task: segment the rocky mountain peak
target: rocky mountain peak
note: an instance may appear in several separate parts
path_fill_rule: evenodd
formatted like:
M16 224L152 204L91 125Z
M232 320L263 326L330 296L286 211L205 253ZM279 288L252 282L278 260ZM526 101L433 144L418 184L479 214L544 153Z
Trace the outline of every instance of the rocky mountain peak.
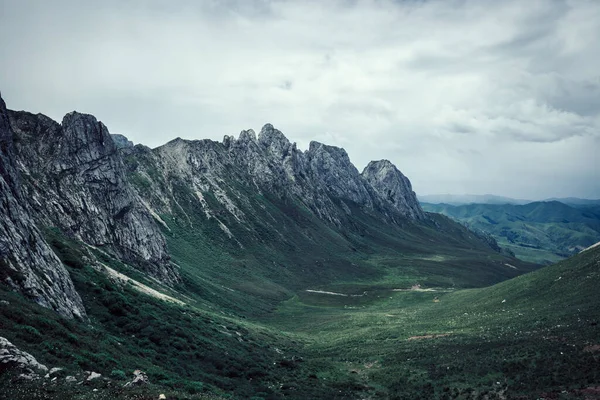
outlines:
M239 135L238 142L243 144L247 144L251 142L255 143L257 140L255 131L253 129L249 129L247 130L242 130Z
M366 166L361 175L364 180L383 198L394 207L396 211L405 216L414 219L425 219L425 215L416 197L409 179L405 176L388 160L381 160L377 161L372 161Z
M111 134L111 136L117 148L121 149L130 148L134 147L134 143L127 138L126 136L119 134Z
M8 111L4 102L0 96L0 279L5 284L21 292L38 303L54 310L66 317L74 317L85 318L86 314L82 301L73 284L66 269L47 243L37 226L28 202L32 198L26 191L21 176L28 176L17 168L18 163L15 157L17 153L13 139L14 133L12 129Z
M92 143L96 142L104 146L109 150L114 150L113 142L107 128L103 123L98 121L93 115L81 113L74 111L64 115L61 125L63 129L64 135L67 140L79 140L88 143Z
M46 117L23 112L8 111L9 121L16 137L14 157L22 175L28 178L22 188L34 209L35 218L41 226L55 226L66 234L93 246L104 246L123 260L137 266L156 278L168 283L176 282L179 277L170 264L165 242L148 209L138 197L127 179L126 172L121 156L106 126L92 115L73 112L66 115L60 125Z
M265 124L261 130L258 137L258 142L272 154L277 156L281 158L285 157L288 153L292 145L282 132L276 129L270 124Z
M117 152L117 148L110 135L108 130L104 124L100 122L92 115L75 112L71 112L64 116L61 126L61 130L59 134L54 137L58 145L57 149L60 156L56 158L60 163L59 169L64 169L97 160Z
M352 201L368 208L372 208L373 202L367 188L362 180L358 171L352 163L346 151L342 148L323 144L315 141L311 141L307 152L308 164L312 175L324 185L328 190L332 192L338 197Z

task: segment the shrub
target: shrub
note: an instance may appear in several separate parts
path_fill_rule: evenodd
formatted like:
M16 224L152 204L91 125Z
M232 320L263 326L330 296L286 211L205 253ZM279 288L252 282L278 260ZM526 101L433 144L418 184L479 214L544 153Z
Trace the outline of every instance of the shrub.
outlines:
M110 376L112 378L118 380L124 380L126 379L126 375L124 371L116 369L115 369L111 371Z

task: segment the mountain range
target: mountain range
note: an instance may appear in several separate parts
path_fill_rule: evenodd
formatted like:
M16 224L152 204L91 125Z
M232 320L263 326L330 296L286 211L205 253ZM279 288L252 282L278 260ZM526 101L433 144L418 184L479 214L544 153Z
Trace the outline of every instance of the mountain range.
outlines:
M558 201L534 202L522 205L506 204L471 204L455 206L444 204L429 204L423 203L423 208L428 211L441 213L461 222L472 229L485 232L493 236L498 242L500 246L511 251L520 258L528 261L546 264L555 262L575 254L600 240L600 206L580 205L570 206Z
M429 195L419 195L418 198L421 203L436 204L462 205L471 204L496 204L501 205L506 204L521 205L537 202L533 200L517 199L503 196L499 196L491 194L480 195L468 194L463 195L449 194L433 194ZM572 206L589 206L600 205L600 199L584 199L575 197L557 198L555 197L542 200L546 202L557 201Z
M469 228L443 215L427 212L420 205L408 178L388 160L373 161L360 173L343 149L314 141L302 152L271 124L217 141L175 139L155 149L132 144L124 135L111 135L107 127L91 115L71 112L59 123L43 115L9 110L0 98L0 386L10 398L156 398L162 392L169 398L427 398L541 395L543 390L576 392L583 383L598 382L596 354L582 349L593 345L597 308L591 294L596 282L597 247L546 271L536 264L520 260L501 248L489 233ZM565 337L577 346L578 354L550 365L544 349L555 342L535 341L541 335ZM537 379L535 371L553 376L566 368L572 370L571 381ZM564 311L552 313L547 301L563 299ZM576 334L556 326L557 318L577 326ZM577 293L566 294L579 278L584 280ZM537 296L546 286L557 292L551 297ZM534 368L520 359L529 350ZM510 297L522 299L517 306Z

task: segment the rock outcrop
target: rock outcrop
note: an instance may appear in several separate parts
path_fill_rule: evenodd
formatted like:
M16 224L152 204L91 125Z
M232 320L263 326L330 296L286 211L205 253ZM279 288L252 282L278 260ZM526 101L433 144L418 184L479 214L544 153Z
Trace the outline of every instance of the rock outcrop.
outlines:
M388 160L382 160L380 161L371 161L365 168L362 173L362 178L374 189L376 193L390 205L400 214L410 219L421 220L425 219L425 214L418 201L409 179L405 176Z
M0 337L0 372L12 369L18 370L19 372L30 373L47 373L48 369L46 366L40 363L30 354L19 349L9 341L3 337Z
M129 141L124 135L118 134L111 134L113 141L117 148L122 149L130 148L134 146L133 142Z
M395 223L401 220L422 220L426 217L421 209L408 179L390 163L377 174L368 169L361 175L351 162L348 155L344 149L312 141L309 149L305 152L298 150L295 143L291 143L282 132L276 129L270 124L266 124L257 136L253 130L242 131L237 139L227 135L221 144L210 140L192 141L176 139L154 150L137 146L133 152L127 150L128 158L136 161L131 164L134 174L139 174L147 183L139 194L160 213L170 214L179 207L178 202L169 200L174 192L174 183L188 187L197 195L197 199L207 216L214 216L222 212L206 202L207 194L218 201L223 211L231 214L237 222L244 223L246 211L249 207L251 194L239 192L241 187L265 195L274 196L284 201L296 201L303 204L320 218L339 227L343 226L350 215L350 202L385 222Z
M90 245L99 247L164 282L171 283L178 280L177 274L170 264L164 239L150 214L125 177L125 169L117 148L106 126L90 115L74 112L67 114L60 125L43 115L10 111L9 118L16 139L15 156L23 182L23 190L34 212L35 219L41 225L58 227L64 232Z
M29 199L23 191L22 181L17 166L13 133L9 125L8 115L4 101L0 97L0 280L43 306L50 308L67 317L85 318L86 313L80 297L76 291L67 270L45 241L37 226L28 203Z

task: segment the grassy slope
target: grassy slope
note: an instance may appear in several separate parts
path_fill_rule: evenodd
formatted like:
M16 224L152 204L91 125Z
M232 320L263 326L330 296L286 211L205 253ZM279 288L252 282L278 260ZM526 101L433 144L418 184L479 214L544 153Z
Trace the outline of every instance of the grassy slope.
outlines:
M374 248L368 254L365 249L355 259L359 264L381 269L381 273L367 276L351 275L316 286L292 285L286 291L297 295L281 303L276 313L254 312L253 307L266 297L251 297L224 289L225 299L202 295L202 290L217 290L220 271L205 272L203 280L187 276L199 267L183 266L184 275L191 279L177 292L167 292L187 302L184 306L161 302L110 281L81 261L80 247L51 230L47 235L69 268L90 315L90 325L66 321L10 292L1 292L11 305L0 307L0 333L50 366L97 370L118 384L95 383L97 399L131 396L136 394L120 388L124 376L138 367L148 372L153 385L141 390L151 398L161 391L180 398L232 392L236 398L408 398L471 398L505 391L513 398L521 395L527 398L549 391L570 390L600 382L597 353L582 351L587 346L599 343L596 288L599 282L598 267L600 248L566 261L484 289L456 290L490 278L473 262L487 252L457 234L470 234L454 224L444 225L445 217L439 217L435 232L454 229L455 244L435 243L436 234L428 233L435 246L425 255L426 242L421 240L430 227L406 228L401 244L403 259L391 259L384 228L365 236ZM65 390L73 397L88 398L90 387L50 386L30 391L0 382L6 392L17 399L63 395ZM135 274L131 268L96 252L96 256L122 273ZM433 291L393 291L417 282L436 287ZM336 296L306 292L309 287L357 296ZM173 226L170 246L186 243ZM451 284L457 270L463 272L462 285ZM447 335L447 336L409 340L412 336ZM447 277L441 271L456 263ZM359 234L355 244L364 245ZM231 305L238 295L240 303ZM228 265L213 268L232 268Z
M493 284L531 270L537 266L505 256L494 251L483 241L461 226L442 216L432 215L433 220L420 226L407 222L403 227L382 223L355 207L351 226L339 230L328 226L299 204L292 204L262 197L253 200L263 206L253 206L253 212L247 212L253 232L225 216L221 217L236 239L227 238L214 219L206 220L203 213L194 208L193 196L179 198L178 203L190 205L186 212L186 218L163 216L170 229L164 231L173 259L181 268L187 285L179 289L207 304L215 304L236 314L251 317L270 312L276 304L301 289L318 288L324 285L351 283L360 287L360 282L381 282L381 285L409 287L416 282L426 286L465 287L478 287ZM507 263L514 265L519 269L507 268Z
M320 378L339 382L347 392L362 392L364 396L388 398L482 398L486 394L492 398L538 398L553 393L561 398L576 398L583 393L576 390L600 384L600 354L589 347L600 344L600 314L597 290L600 280L600 249L596 248L552 266L483 289L397 292L376 290L361 297L348 297L303 293L284 303L267 322L296 335L306 342L307 362L321 370Z
M456 206L441 204L424 204L423 206L427 211L441 213L449 216L472 227L489 233L494 236L501 246L511 250L520 258L528 261L548 264L563 259L592 244L600 241L600 209L596 207L575 208L559 202L536 202L523 205L497 205L475 204Z
M400 226L386 223L348 201L334 205L342 222L339 227L322 221L302 203L301 199L278 195L264 188L258 189L244 169L229 162L227 151L220 143L206 141L188 143L192 148L188 157L210 153L211 168L219 172L219 190L201 180L210 178L210 174L192 169L186 173L180 172L195 164L185 160L174 149L175 159L171 159L167 152L158 157L152 152L138 148L124 157L131 181L142 198L155 209L167 226L164 230L173 259L181 268L186 283L177 289L207 306L213 305L239 316L252 317L268 313L281 301L292 296L295 291L334 283L381 282L388 285L410 285L416 282L429 286L478 287L496 283L537 267L499 254L490 245L459 225L441 216L433 216L431 221L418 225L406 221ZM238 208L240 217L232 215L228 204ZM507 267L507 263L517 266L517 270Z
M87 251L55 230L46 231L48 239L69 269L90 316L89 324L67 321L2 289L11 306L1 308L0 334L49 365L65 367L71 373L81 370L95 370L122 384L135 368L146 371L155 385L147 390L161 390L181 397L212 393L233 393L241 398L255 395L264 397L333 398L346 383L314 381L319 369L296 360L304 354L298 338L280 333L277 327L256 323L256 318L268 315L278 303L305 289L334 285L345 290L362 291L364 287L385 291L395 287L408 287L417 282L425 286L472 287L503 280L521 273L505 266L507 258L495 252L465 229L440 215L423 227L407 224L401 229L375 222L370 216L353 209L355 217L353 229L334 231L301 207L263 198L257 198L270 213L253 216L259 235L251 234L227 220L232 232L244 245L228 239L214 222L202 220L201 213L188 209L187 218L177 215L164 217L170 228L165 231L174 261L180 266L184 282L174 289L163 288L137 271L99 251L84 255ZM134 279L184 301L185 306L162 302L137 292L130 286L117 284L90 266L89 257L93 257ZM129 393L101 386L97 396L123 396ZM71 391L71 387L47 387L41 395ZM277 236L261 222L268 218L279 227ZM32 393L12 392L14 398L28 398ZM530 265L511 260L526 270Z
M41 387L37 383L31 386L21 383L10 385L8 376L1 376L0 383L4 393L16 399L45 398L89 398L92 387L99 389L94 398L134 397L141 395L157 398L159 393L167 393L170 398L204 398L211 394L222 395L233 392L236 397L248 398L256 394L260 398L281 398L285 393L284 384L309 385L310 379L301 366L291 360L297 353L298 344L277 331L234 316L218 307L209 307L194 299L160 287L154 282L135 275L135 270L99 252L84 254L86 250L77 243L62 237L56 230L48 230L48 238L67 267L83 300L90 319L84 322L66 320L46 309L32 303L5 287L0 285L0 297L10 303L0 305L0 334L22 349L35 355L39 361L51 367L59 366L66 369L58 383ZM96 256L104 263L159 290L180 298L188 304L184 306L159 300L140 293L127 284L117 284L102 273L91 267L89 261L91 256ZM112 383L98 381L89 386L64 385L64 374L80 375L82 370L92 370L112 379ZM124 390L122 386L135 368L147 372L152 385L138 390ZM326 387L317 389L315 396L327 396L332 390Z

